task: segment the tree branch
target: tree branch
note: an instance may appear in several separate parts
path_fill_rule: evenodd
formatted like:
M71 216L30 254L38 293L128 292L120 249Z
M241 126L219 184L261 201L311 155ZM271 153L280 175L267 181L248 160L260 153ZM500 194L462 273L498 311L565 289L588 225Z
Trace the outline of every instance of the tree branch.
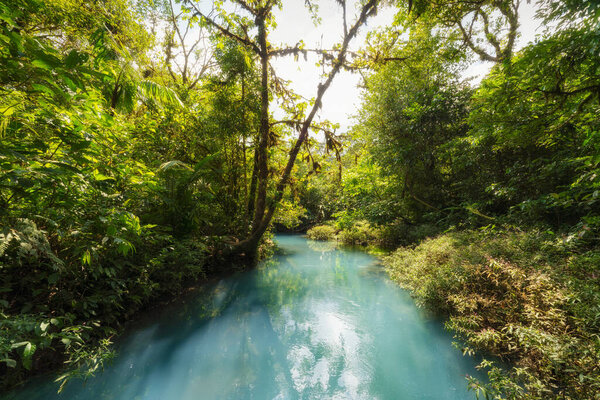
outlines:
M365 22L369 16L373 15L376 11L378 0L369 0L362 8L359 18L351 28L345 37L340 51L331 71L330 71L326 80L323 84L319 84L317 91L317 95L313 106L308 116L302 125L301 131L299 136L290 152L288 162L284 170L281 178L276 187L276 193L275 197L270 203L266 217L261 228L264 231L270 222L275 211L277 205L281 200L300 148L308 136L308 131L316 114L317 110L321 107L322 97L343 65L348 49L349 44L356 35L359 29Z
M244 38L236 34L229 29L222 26L216 22L211 18L202 13L197 7L191 0L185 1L190 4L194 8L195 12L194 16L198 16L202 18L210 25L215 28L219 31L224 35L242 44L251 48L255 53L260 54L260 50L257 44L252 41L248 38Z

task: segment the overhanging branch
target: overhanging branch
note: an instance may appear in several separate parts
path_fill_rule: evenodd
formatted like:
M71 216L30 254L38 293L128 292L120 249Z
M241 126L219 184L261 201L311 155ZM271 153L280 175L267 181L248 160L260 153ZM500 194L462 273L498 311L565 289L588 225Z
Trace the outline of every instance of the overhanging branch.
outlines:
M240 36L233 32L228 28L222 26L214 20L200 11L193 1L187 0L187 3L193 7L195 11L195 16L198 16L205 20L209 25L215 28L224 35L246 46L251 48L255 53L260 54L260 50L257 44L252 41L248 36L244 37Z

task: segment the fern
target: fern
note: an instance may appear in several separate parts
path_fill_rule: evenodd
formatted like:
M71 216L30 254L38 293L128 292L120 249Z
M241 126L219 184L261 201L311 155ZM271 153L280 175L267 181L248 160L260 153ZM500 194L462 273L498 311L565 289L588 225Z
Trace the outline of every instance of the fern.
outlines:
M138 86L138 94L143 101L148 101L153 100L163 105L169 105L177 107L183 107L183 104L176 93L171 89L154 82L147 80L142 80Z

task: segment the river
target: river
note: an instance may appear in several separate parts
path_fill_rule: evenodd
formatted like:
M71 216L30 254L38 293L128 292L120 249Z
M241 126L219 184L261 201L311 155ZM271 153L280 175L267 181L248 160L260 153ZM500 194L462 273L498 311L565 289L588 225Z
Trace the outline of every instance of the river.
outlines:
M191 298L152 315L123 337L117 345L118 354L111 365L84 384L79 381L71 381L61 395L56 395L57 385L48 377L31 382L22 390L4 397L11 400L100 400L297 399L449 399L474 399L475 395L467 390L466 374L476 375L475 362L453 347L451 334L443 330L442 323L417 309L411 297L388 279L374 257L359 250L340 249L328 242L314 242L297 235L278 235L276 239L283 253L261 263L259 267L221 280L205 287Z

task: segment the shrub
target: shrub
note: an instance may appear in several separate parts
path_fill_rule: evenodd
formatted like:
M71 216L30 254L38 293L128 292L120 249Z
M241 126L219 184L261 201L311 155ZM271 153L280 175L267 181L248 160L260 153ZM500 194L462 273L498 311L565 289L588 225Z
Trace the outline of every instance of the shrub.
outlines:
M378 243L382 248L392 249L398 246L405 246L417 243L426 238L435 236L440 233L440 229L437 225L430 224L410 225L402 221L395 221L391 223L383 226L378 231Z
M600 344L597 339L600 289L598 278L598 253L575 253L553 235L536 233L507 233L491 235L481 232L448 233L425 241L413 249L401 248L384 260L391 278L412 292L418 304L449 316L447 325L465 345L464 352L481 351L498 357L513 364L511 368L502 369L487 360L482 363L482 367L489 367L490 382L487 386L472 380L473 387L486 392L490 398L563 399L597 399L600 392Z
M312 228L307 231L307 238L315 240L335 240L337 232L335 228L329 225L319 225Z
M51 236L29 219L14 219L0 228L0 389L5 389L30 375L66 363L70 370L60 378L64 382L71 378L94 373L111 355L110 338L121 323L152 302L179 292L192 282L204 277L209 248L201 241L193 238L177 239L168 234L159 234L138 225L140 238L128 234L127 229L119 225L122 217L115 224L121 237L108 234L101 240L93 241L98 236L84 234L70 235L53 251L49 240ZM79 257L75 257L64 251L67 246L78 249Z
M354 245L367 245L376 243L378 238L378 229L372 226L369 222L364 220L361 220L356 222L351 226L342 230L339 235L339 240L345 244Z

